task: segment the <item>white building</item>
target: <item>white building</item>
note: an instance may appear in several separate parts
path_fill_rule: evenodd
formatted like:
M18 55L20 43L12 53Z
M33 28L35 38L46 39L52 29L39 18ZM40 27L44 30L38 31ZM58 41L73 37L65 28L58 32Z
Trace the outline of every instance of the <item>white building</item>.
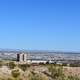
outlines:
M31 64L36 63L37 64L42 63L46 64L48 62L45 60L38 60L34 59L36 60L27 60L28 63L33 63Z
M21 54L17 54L17 61L20 62L26 62L27 58L27 54L25 53L19 53Z

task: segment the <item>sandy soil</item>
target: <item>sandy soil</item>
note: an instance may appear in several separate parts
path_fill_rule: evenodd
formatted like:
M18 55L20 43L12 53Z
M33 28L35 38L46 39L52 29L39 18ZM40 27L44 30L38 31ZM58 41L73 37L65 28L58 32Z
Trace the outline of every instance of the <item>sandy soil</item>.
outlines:
M64 67L64 73L68 76L69 75L76 76L80 76L80 67Z

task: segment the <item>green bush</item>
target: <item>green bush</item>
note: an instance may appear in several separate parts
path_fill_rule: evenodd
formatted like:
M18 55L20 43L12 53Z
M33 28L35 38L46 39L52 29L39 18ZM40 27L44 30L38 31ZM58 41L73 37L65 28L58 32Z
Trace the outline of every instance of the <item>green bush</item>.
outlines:
M18 67L25 72L26 71L29 66L30 68L30 65L26 64L19 64Z
M67 63L63 63L62 66L68 66Z
M3 62L1 60L0 62L0 67L4 66L3 65Z
M14 69L16 66L14 62L10 62L9 61L8 66L10 69Z
M74 63L75 64L70 64L70 67L80 67L80 64Z
M65 77L63 73L63 68L59 66L60 67L56 66L51 66L53 65L49 66L49 72L51 73L51 77L54 79L64 80L64 76Z
M43 78L41 74L34 73L32 70L29 80L45 80L47 79Z
M80 78L76 76L68 76L67 80L80 80Z
M15 79L9 78L6 80L13 80Z
M11 73L14 78L18 78L20 75L20 74L19 70L13 70Z

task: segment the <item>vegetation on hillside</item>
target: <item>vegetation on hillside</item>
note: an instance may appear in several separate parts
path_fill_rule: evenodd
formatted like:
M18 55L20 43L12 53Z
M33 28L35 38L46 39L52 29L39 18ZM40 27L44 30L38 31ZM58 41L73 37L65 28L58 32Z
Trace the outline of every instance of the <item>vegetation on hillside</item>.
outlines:
M60 65L49 64L45 64L45 65L40 64L36 66L34 66L26 64L15 64L14 62L10 62L6 63L8 65L3 64L3 62L0 62L0 80L80 80L80 77L79 79L80 74L79 76L75 76L77 75L74 76L70 75L66 76L64 73L63 67L64 69L64 67ZM2 67L4 66L8 66L7 67L4 72L3 70L2 72L2 68L4 70Z

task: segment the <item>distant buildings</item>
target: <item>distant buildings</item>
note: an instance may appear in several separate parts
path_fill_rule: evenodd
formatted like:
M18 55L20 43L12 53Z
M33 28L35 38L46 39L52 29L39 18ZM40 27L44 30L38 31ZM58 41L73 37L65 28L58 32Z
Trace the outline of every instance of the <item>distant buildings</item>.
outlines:
M42 63L45 64L47 63L47 60L43 60L37 59L32 59L34 60L29 60L26 62L33 64L37 63L36 64Z
M46 53L28 53L28 52L25 53L25 52L22 52L22 53L17 53L17 56L15 56L15 61L17 57L17 62L19 62L19 63L29 63L29 64L33 64L36 63L39 64L39 63L43 63L46 64L46 63L50 63L50 64L56 63L56 64L63 64L66 63L66 64L70 64L70 63L80 63L80 54L58 54L58 53L55 54L54 52L53 54L49 54L49 53L46 54ZM74 56L74 55L77 55L77 56ZM76 58L78 57L79 59ZM9 57L9 58L11 58ZM11 55L11 54L10 55ZM78 55L79 55L79 56ZM12 57L12 56L11 56Z
M28 58L27 53L18 53L17 56L17 62L23 63L27 63L25 62L30 63L35 63L39 64L40 63L45 63L43 64L47 63L47 60L36 59L28 60L26 59Z
M26 62L27 58L27 54L25 53L21 53L19 54L18 52L17 57L17 61L20 62Z

